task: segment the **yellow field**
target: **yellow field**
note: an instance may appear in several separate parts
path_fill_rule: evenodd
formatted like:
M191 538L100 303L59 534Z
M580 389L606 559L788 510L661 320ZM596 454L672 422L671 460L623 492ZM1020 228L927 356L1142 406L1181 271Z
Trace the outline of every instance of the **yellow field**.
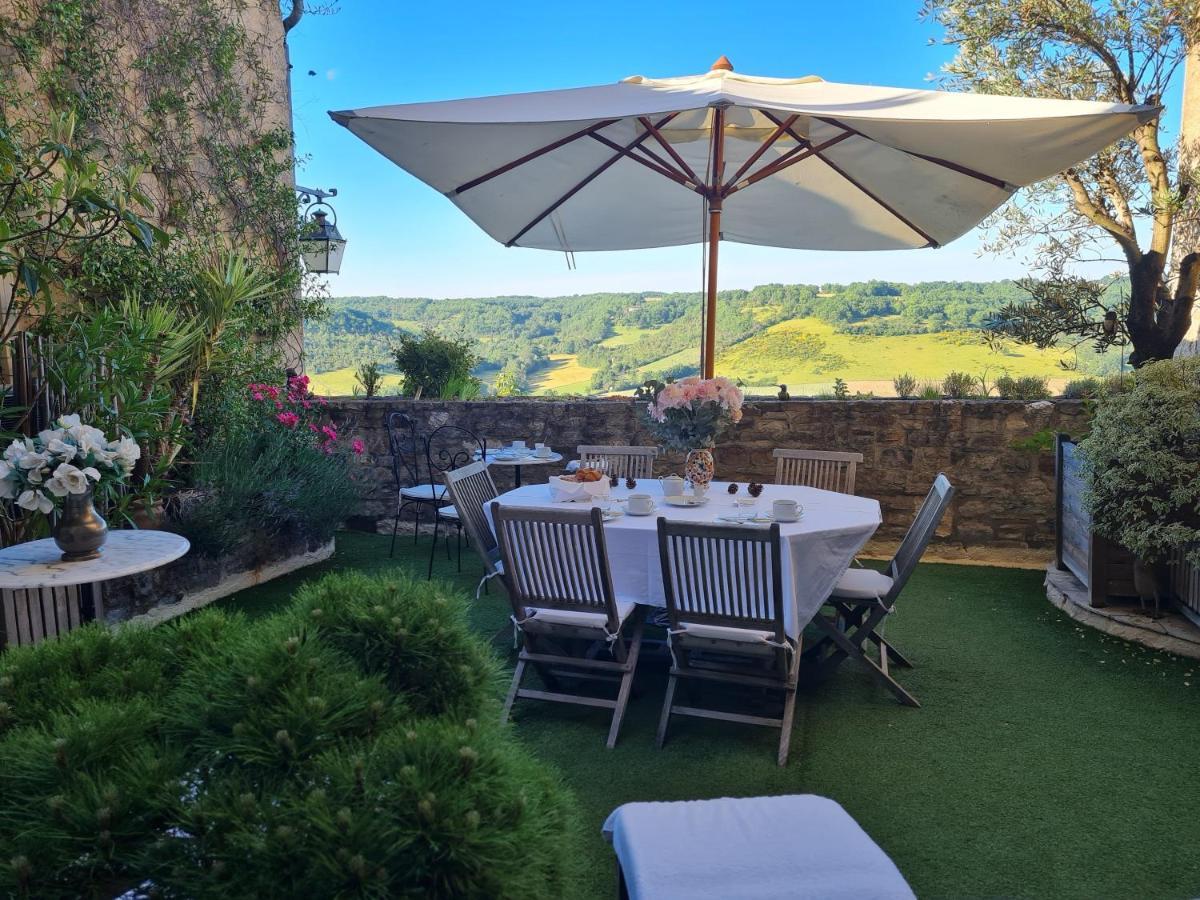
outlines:
M357 386L354 366L321 373L310 373L310 388L316 394L326 396L351 396ZM394 374L384 374L383 383L380 389L380 393L385 395L394 393L399 389L401 382L401 376Z
M595 369L581 365L574 354L550 354L548 363L531 373L529 377L531 391L536 394L552 390L558 393L588 393L590 380Z

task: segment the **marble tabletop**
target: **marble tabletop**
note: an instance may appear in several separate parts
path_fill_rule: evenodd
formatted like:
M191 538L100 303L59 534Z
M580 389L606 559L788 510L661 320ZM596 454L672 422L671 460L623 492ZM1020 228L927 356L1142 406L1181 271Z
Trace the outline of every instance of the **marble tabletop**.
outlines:
M44 539L20 544L0 550L0 589L13 590L68 586L105 581L159 567L185 555L191 547L187 539L174 533L151 530L123 529L110 531L98 559L72 562L62 562L61 551L52 539Z
M501 456L497 455L500 451L489 450L487 452L487 461L489 465L512 466L541 465L561 462L564 458L561 453L553 452L550 456L538 457L531 452L509 456Z

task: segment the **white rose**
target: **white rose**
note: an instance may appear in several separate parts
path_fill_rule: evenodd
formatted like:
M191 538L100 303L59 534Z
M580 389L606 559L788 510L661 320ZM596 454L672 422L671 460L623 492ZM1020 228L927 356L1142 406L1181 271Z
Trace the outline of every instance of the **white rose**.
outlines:
M63 487L67 493L76 494L81 494L86 492L90 486L85 472L68 463L63 463L56 468L53 474L53 480L57 482L59 486ZM57 494L57 490L52 489L56 495L62 496Z
M25 509L32 510L36 510L46 514L50 513L54 507L52 502L40 491L26 490L17 498L17 505Z
M109 443L107 450L113 454L113 460L125 470L130 470L141 456L140 447L136 441L128 437L123 437L118 440Z
M11 463L17 463L22 456L34 449L32 442L25 439L15 439L4 452L4 459Z
M55 424L62 429L69 429L81 425L81 420L79 414L64 415L59 417Z
M65 461L69 461L75 458L77 449L74 445L65 441L60 437L53 437L44 443L47 451Z
M50 457L49 453L33 451L32 450L22 455L19 459L18 464L21 469L39 469L49 462Z

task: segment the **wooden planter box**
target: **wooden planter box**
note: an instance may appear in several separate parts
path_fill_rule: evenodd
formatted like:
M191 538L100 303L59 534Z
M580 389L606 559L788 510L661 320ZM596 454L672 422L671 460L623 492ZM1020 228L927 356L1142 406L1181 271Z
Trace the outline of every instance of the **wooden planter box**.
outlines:
M1113 599L1138 597L1133 582L1133 555L1119 545L1093 532L1090 517L1084 501L1087 486L1081 471L1081 461L1076 454L1076 443L1063 433L1056 436L1056 564L1059 570L1070 572L1087 590L1090 606L1104 607Z

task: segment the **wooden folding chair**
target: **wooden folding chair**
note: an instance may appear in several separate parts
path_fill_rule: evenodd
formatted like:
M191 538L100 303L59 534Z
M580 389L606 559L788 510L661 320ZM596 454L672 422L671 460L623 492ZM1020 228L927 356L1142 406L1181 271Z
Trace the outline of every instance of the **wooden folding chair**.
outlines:
M682 715L781 728L777 760L780 767L787 762L795 707L800 645L785 635L780 532L778 523L764 530L657 519L661 563L667 604L672 665L657 736L658 747L663 746L671 715ZM723 682L739 686L780 690L784 693L781 717L771 718L674 703L678 679Z
M884 620L894 609L896 601L927 548L954 494L954 489L944 474L939 474L885 573L866 568L851 568L840 578L827 602L832 611L829 615L820 612L813 622L823 633L822 638L806 651L806 660L814 662L816 675L821 678L832 674L845 659L853 657L863 663L880 684L888 688L905 705L919 707L920 703L890 675L889 664L911 669L912 663L885 639L881 633ZM868 655L867 643L877 647L878 663Z
M625 446L581 445L576 448L580 463L583 468L596 461L604 461L606 474L620 478L648 479L653 477L653 464L658 454L658 448L650 446Z
M642 641L643 616L633 602L615 600L603 529L603 516L599 507L577 510L542 510L507 507L493 501L491 508L503 568L502 575L513 608L513 621L522 635L523 644L502 714L502 722L506 722L516 698L535 699L614 709L606 746L614 748L628 701ZM563 692L558 681L564 669L570 677L597 680L618 680L616 700ZM549 691L521 687L526 667L533 665ZM584 655L599 642L607 646L611 660ZM627 639L623 630L632 620L633 636Z
M486 515L485 506L499 495L486 461L479 461L442 473L456 518L466 535L468 543L476 552L483 566L484 575L477 586L475 597L479 598L480 591L486 587L487 581L500 574L501 566L498 545Z
M772 451L777 463L775 483L785 485L798 485L854 495L856 467L864 458L861 453L851 452L780 448Z

